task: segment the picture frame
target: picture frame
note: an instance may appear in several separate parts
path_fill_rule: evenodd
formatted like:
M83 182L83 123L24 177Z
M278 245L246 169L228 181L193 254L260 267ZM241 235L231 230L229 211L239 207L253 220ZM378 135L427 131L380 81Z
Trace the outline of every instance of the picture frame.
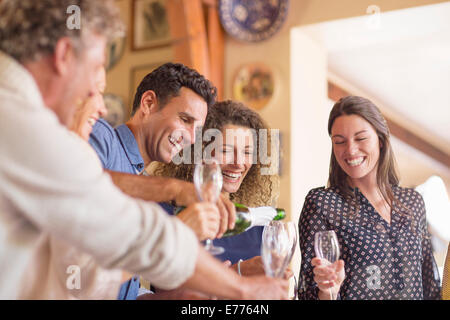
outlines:
M167 16L166 4L167 0L133 0L131 14L131 21L132 25L131 30L131 49L134 51L169 46L172 42L172 38L169 24Z

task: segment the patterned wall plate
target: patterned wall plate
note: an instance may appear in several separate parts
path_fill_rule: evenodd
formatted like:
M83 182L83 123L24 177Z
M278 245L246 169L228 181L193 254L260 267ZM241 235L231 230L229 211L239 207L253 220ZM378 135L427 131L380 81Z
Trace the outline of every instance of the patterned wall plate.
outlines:
M233 37L242 41L257 42L265 40L272 36L281 28L287 17L289 4L289 0L220 0L219 5L219 13L222 24L227 33Z
M247 105L247 106L256 110L260 110L266 106L273 96L275 84L273 72L266 65L259 63L255 63L246 65L239 69L233 83L233 98L242 102Z

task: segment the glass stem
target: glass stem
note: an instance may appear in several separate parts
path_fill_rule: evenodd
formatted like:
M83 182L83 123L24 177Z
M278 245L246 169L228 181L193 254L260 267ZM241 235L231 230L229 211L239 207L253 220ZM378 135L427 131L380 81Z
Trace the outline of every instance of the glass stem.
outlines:
M335 300L337 298L334 297L334 293L333 293L331 288L329 289L330 293L330 296L331 300Z

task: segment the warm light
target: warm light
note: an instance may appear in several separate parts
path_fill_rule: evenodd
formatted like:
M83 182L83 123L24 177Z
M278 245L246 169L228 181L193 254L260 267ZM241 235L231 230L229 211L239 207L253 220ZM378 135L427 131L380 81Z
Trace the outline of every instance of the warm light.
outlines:
M439 176L431 176L427 181L415 188L422 196L424 200L426 209L427 220L430 228L430 232L435 236L445 241L450 241L450 203L444 182Z

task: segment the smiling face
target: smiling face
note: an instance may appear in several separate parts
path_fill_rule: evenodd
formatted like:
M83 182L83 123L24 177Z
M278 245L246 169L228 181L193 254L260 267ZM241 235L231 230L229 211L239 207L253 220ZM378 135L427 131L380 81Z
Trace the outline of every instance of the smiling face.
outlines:
M207 104L203 98L190 89L182 86L178 96L173 97L161 108L154 111L149 115L145 124L146 130L146 152L149 159L167 163L171 161L173 157L185 147L195 142L195 129L204 124L207 112Z
M375 130L369 122L357 115L343 115L336 118L333 124L331 131L333 150L334 155L339 165L352 181L354 185L359 180L369 178L376 178L376 175L380 153L380 146L379 139Z
M97 86L98 90L90 97L87 100L76 112L74 118L73 124L71 129L81 136L84 140L88 140L93 127L95 123L100 117L104 117L107 113L106 107L104 103L103 96L106 84L106 76L104 67L101 67L97 74Z
M238 191L241 184L250 169L252 165L254 147L255 147L252 134L250 128L239 126L229 124L222 128L223 141L222 146L217 146L218 154L217 159L220 161L223 178L223 191L229 193L234 193Z

